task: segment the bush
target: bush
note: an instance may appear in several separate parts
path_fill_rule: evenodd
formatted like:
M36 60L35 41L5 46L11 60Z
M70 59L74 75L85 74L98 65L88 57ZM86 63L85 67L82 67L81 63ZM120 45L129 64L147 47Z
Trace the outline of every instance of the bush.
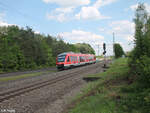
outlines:
M114 43L114 46L115 58L118 58L123 56L124 54L124 52L121 46L121 45L116 43L115 45Z
M140 83L143 83L140 85L144 85L146 88L146 86L149 87L150 81L150 58L149 57L145 55L146 56L141 56L139 60L138 58L136 61L136 70L138 74L138 79Z

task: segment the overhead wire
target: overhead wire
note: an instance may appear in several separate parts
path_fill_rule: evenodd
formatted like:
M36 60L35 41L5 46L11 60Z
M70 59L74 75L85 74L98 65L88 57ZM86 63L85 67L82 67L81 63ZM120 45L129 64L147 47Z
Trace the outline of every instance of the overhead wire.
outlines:
M8 11L10 10L14 12L12 13L15 13L25 18L25 19L29 19L27 20L32 21L33 24L34 22L34 25L37 25L37 23L35 23L36 19L33 19L30 15L26 14L21 11L20 10L8 5L1 1L0 2L0 8L1 8ZM39 23L39 22L38 21L38 23Z

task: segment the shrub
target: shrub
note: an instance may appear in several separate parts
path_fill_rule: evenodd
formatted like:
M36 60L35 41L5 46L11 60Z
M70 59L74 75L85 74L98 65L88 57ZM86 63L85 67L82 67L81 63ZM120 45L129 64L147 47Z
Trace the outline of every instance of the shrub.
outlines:
M124 54L124 52L121 46L121 45L116 43L115 45L114 43L114 46L115 58L118 58L123 56Z

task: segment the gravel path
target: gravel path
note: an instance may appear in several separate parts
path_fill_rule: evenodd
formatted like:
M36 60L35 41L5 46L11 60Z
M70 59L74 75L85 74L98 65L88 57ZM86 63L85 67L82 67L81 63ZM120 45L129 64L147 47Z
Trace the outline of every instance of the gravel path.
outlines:
M75 78L69 78L69 79L58 82L50 86L46 86L44 87L22 95L0 103L0 113L6 111L8 111L4 113L61 113L67 106L67 105L72 97L73 97L81 91L80 89L84 87L87 83L81 79L84 75L98 73L103 71L102 67L102 63L99 63L95 64L82 67L64 71L40 77L34 78L34 79L21 82L17 81L17 83L12 83L15 84L13 87L19 87L16 85L24 85L28 83L35 82L47 79L53 78L57 76L61 76L68 73L75 71L81 70L85 70L80 74L78 74L73 77ZM6 85L5 88L10 88L10 83L7 87Z

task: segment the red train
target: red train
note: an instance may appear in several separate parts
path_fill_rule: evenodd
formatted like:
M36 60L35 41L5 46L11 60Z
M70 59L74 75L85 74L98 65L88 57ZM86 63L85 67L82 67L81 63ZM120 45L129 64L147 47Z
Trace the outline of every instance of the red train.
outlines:
M95 63L96 62L96 58L95 55L91 54L84 54L78 53L69 52L65 53L62 53L57 56L56 61L56 65L58 70L62 70L64 69L73 67L78 66L89 64Z

